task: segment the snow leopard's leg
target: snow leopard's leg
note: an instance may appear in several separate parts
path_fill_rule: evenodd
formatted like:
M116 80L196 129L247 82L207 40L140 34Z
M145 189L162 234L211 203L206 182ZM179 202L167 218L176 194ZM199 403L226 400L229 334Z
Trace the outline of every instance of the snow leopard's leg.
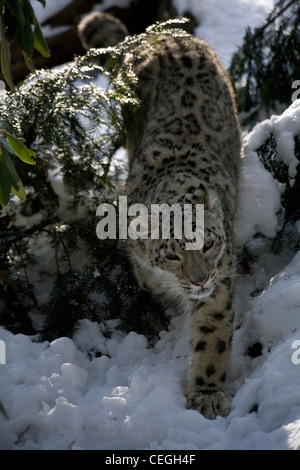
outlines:
M207 303L200 303L191 315L191 361L189 373L189 382L187 396L187 406L198 411L206 417L211 419L218 415L224 416L229 413L232 398L226 389L226 375L228 370L232 336L233 326L233 300L232 289L228 286L223 285L216 289ZM230 283L230 278L225 278L225 282Z

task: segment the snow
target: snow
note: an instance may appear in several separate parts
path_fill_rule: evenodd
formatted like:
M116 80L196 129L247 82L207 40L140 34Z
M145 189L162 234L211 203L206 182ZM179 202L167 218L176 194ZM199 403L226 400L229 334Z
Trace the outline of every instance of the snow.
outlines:
M242 162L240 187L241 189L241 198L239 206L238 227L238 235L242 242L246 242L249 238L259 232L268 237L274 237L276 233L277 219L276 214L280 207L280 189L278 184L264 167L260 161L257 154L253 149L251 139L257 135L256 143L261 139L260 129L256 129L246 137L244 143L245 144L244 155Z
M199 25L194 32L198 36L210 43L221 57L223 64L226 68L229 66L232 55L241 43L241 38L244 36L246 27L256 27L263 23L265 19L274 6L274 0L232 0L228 1L216 0L205 1L193 0L172 0L179 14L183 15L190 10L197 20Z
M236 393L229 417L209 421L195 411L185 409L184 387L188 364L187 349L187 333L183 316L173 318L169 331L161 331L160 340L150 349L145 337L134 332L126 335L116 330L114 324L100 325L83 319L74 339L60 338L50 343L36 343L24 335L13 335L1 328L1 339L6 342L7 364L2 366L0 382L1 394L10 419L2 421L0 431L1 448L18 449L129 449L169 450L226 449L297 449L300 445L299 424L300 417L299 388L300 384L299 365L292 363L293 342L299 339L300 275L300 252L290 263L266 284L266 289L259 298L249 297L255 283L255 274L239 280L236 296L248 294L248 313L239 312L245 319L234 337L232 361L232 384ZM252 359L245 355L246 348L254 341L260 341L263 346L262 356ZM87 355L91 350L99 352L91 357ZM249 413L256 404L258 413ZM106 334L111 328L112 336L108 339ZM265 268L265 281L268 275Z
M299 131L300 119L299 112L300 102L298 98L292 104L281 116L272 116L270 120L272 125L273 134L277 137L277 145L278 157L289 167L289 176L295 177L297 172L296 168L298 164L298 161L294 154L294 138Z
M144 449L154 451L167 450L238 449L300 449L300 254L283 253L280 257L269 253L267 239L253 237L258 231L267 237L276 234L278 221L277 216L282 189L258 160L257 150L273 132L278 141L278 156L288 167L291 180L295 177L296 162L293 151L293 136L300 133L300 100L296 100L281 116L274 116L257 125L245 138L245 151L241 184L244 189L244 197L241 202L239 231L243 242L247 242L257 259L250 273L238 277L235 294L236 316L230 374L231 391L235 394L229 416L210 421L195 411L186 409L185 390L188 365L188 332L184 315L172 318L169 328L159 333L159 340L151 347L145 337L133 331L127 334L117 330L117 320L99 324L83 319L72 340L63 336L52 342L38 342L35 338L20 334L14 335L0 326L0 397L9 419L0 414L0 449L19 450L93 450ZM199 28L218 43L220 56L226 64L229 49L234 49L236 42L240 42L245 24L255 24L261 22L271 5L271 1L221 0L183 1L176 0L177 7L190 4L203 21ZM51 184L66 206L59 175L52 175ZM255 345L261 345L261 354L253 358L246 352ZM42 241L36 248L49 263L47 249ZM40 278L40 296L44 295L44 280ZM54 8L64 4L60 2L47 2Z
M294 148L294 137L299 134L300 124L300 100L298 99L291 104L280 116L274 115L260 123L248 134L244 137L244 155L241 173L241 180L240 185L242 189L242 198L239 209L239 218L242 222L239 226L239 235L243 243L257 232L262 232L265 236L272 237L276 234L277 218L277 212L280 207L280 196L283 190L279 183L275 181L269 172L265 169L260 161L256 152L266 141L273 134L277 142L277 156L278 160L283 162L288 168L291 187L293 184L293 179L297 173L297 166L299 162L295 155ZM247 213L247 217L243 216Z

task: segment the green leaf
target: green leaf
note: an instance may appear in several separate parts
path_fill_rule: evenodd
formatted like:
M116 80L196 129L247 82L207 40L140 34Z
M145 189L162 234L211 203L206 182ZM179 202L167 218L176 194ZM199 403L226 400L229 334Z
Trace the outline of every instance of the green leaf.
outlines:
M24 25L17 19L15 15L13 15L9 9L5 9L3 16L4 20L5 28L5 35L9 43L10 44L17 36ZM25 22L25 17L24 20Z
M50 57L50 50L46 41L43 35L38 21L34 13L34 11L29 1L30 0L23 0L24 10L26 17L27 26L30 25L34 25L34 30L33 32L30 30L33 42L33 46L39 53L45 57ZM30 54L30 49L26 50L21 44L21 46L30 58L32 53L32 50ZM40 2L45 6L45 1ZM28 37L26 36L27 41L29 41L29 34Z
M9 171L6 164L5 158L4 151L0 149L0 202L3 207L5 207L6 206L9 200L11 189L11 179Z
M7 134L7 138L8 142L15 153L20 159L26 163L30 164L32 165L36 163L35 159L33 157L36 155L34 151L28 148L24 145L25 140L22 138L17 138L9 134Z
M50 50L46 41L43 35L39 24L36 18L35 19L35 28L33 33L34 43L34 47L41 55L45 57L49 57L50 55Z
M11 58L9 45L7 40L5 36L5 29L3 16L2 14L0 18L1 24L1 49L0 47L1 55L1 69L4 77L11 90L14 90L14 86L13 81L11 70Z
M22 29L19 34L18 33L17 39L22 49L30 59L31 55L32 57L33 50L33 46L34 42L32 28L31 30L31 25L27 24L22 28Z
M5 149L2 149L0 156L0 202L4 208L6 206L9 200L10 194L12 192L22 201L24 200L26 195L24 187L18 174L8 154Z
M8 142L5 138L0 138L0 152L1 150L1 146L3 146L6 150L7 151L12 154L15 155L15 153L11 147Z
M24 26L26 22L24 12L21 4L19 0L5 0L5 6L9 9L11 16L14 16L18 21L21 25L22 27Z
M31 61L31 57L28 56L25 51L22 50L23 55L25 62L27 66L30 71L30 72L35 73L35 67L32 60Z
M22 201L24 200L26 195L24 187L20 178L9 156L5 150L4 150L3 154L5 162L10 178L11 191Z
M34 17L35 19L34 11L29 1L30 0L22 0L23 5L23 9L25 16L26 20L26 24L34 24Z

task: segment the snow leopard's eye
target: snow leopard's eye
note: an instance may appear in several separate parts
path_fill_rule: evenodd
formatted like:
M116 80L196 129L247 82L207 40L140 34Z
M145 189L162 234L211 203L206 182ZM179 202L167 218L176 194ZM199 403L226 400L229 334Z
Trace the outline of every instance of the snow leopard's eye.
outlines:
M206 241L205 242L203 247L203 251L204 253L211 249L214 246L215 240L209 239Z
M178 261L180 260L179 256L178 256L174 253L169 253L165 256L165 260L166 259L170 261Z

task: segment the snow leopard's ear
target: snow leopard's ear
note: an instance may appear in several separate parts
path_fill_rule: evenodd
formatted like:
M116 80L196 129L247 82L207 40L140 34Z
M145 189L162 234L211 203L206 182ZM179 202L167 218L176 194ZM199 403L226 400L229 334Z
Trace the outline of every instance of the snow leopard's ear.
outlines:
M214 201L212 201L211 194L210 196L209 191L203 183L200 183L199 187L198 188L198 192L200 192L200 195L199 195L201 203L204 204L204 209L207 210L211 210L213 209Z
M220 206L220 202L219 199L216 194L211 191L205 187L205 185L201 183L199 186L199 189L202 193L200 197L201 201L204 205L204 210L206 211L215 212L217 208L221 207Z

